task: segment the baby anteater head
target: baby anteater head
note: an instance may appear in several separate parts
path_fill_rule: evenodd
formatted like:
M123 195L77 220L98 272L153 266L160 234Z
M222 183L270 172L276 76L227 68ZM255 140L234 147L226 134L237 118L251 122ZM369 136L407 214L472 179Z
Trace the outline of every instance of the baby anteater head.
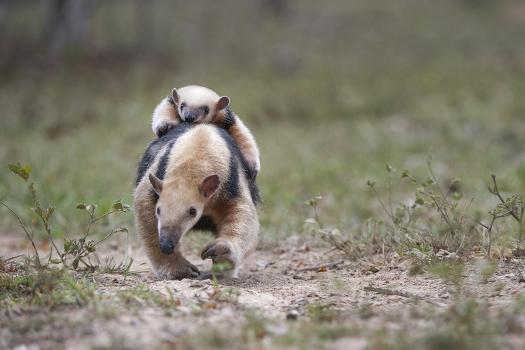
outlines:
M198 186L191 187L187 182L183 183L177 180L163 181L150 173L149 178L154 190L159 197L156 207L157 226L159 237L160 250L166 254L172 254L183 234L185 233L195 225L202 215L203 209L211 197L217 190L220 183L219 176L214 174L206 177L199 182Z
M209 123L213 121L218 112L228 107L230 100L228 96L220 96L212 90L202 86L192 85L177 89L173 89L171 97L178 111L180 118L184 121L190 123Z

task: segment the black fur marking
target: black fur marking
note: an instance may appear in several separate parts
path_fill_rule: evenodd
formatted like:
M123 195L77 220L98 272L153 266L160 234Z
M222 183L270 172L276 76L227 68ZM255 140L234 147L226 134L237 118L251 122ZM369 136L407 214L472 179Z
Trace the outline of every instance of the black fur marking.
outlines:
M152 200L153 204L155 204L155 206L158 201L159 197L159 196L152 188L150 192L150 197Z
M223 124L223 128L227 130L232 126L235 124L235 115L232 110L228 107L227 107L225 111L225 117L222 124Z
M211 231L215 233L217 232L217 227L215 223L211 217L207 216L202 216L197 223L193 226L192 230L196 230Z
M217 128L219 134L227 144L230 152L230 161L229 165L230 171L229 177L225 185L225 189L227 198L232 199L239 195L239 183L240 169L247 180L252 201L256 205L261 202L258 188L255 179L255 175L240 151L238 146L225 129ZM178 138L192 127L192 125L184 122L169 130L166 134L150 143L145 152L138 166L136 185L138 185L164 146L168 145L167 149L162 155L155 175L160 179L164 179L170 151ZM155 203L158 199L157 194L153 192L152 197Z
M261 202L259 190L255 181L255 175L242 154L238 146L230 135L223 129L218 129L219 134L227 144L230 152L230 162L229 166L230 170L229 178L225 184L225 190L229 199L236 198L239 194L239 168L237 165L239 162L244 175L247 180L252 202L256 205Z
M176 140L173 140L168 143L164 152L164 153L160 159L155 175L155 176L161 180L163 180L165 176L166 171L168 164L169 156L171 152L171 150Z
M171 143L170 149L179 137L190 129L190 124L185 123L181 123L176 127L169 130L166 134L150 143L140 161L138 167L136 181L135 185L138 185L154 161L158 154L164 146ZM157 170L156 176L162 179L164 178L164 174L161 174L162 178L158 175L159 171ZM161 164L159 164L160 169ZM164 171L165 173L165 166Z
M159 138L163 136L170 130L176 126L176 125L171 124L167 123L159 127L156 132L157 137Z

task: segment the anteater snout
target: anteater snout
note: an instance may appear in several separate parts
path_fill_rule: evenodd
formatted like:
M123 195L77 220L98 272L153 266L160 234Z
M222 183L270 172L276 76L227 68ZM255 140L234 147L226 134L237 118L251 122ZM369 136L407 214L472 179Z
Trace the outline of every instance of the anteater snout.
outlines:
M180 234L178 231L163 229L161 229L161 231L159 235L159 240L160 250L165 254L172 254L174 250L177 245L180 238Z
M175 249L175 248L179 242L180 235L178 234L165 234L165 233L161 231L159 238L160 251L164 253L165 254L172 254Z
M193 122L197 119L198 115L199 114L193 111L184 111L183 113L184 121L191 123Z
M173 253L175 246L175 245L172 239L166 236L161 236L159 240L160 245L160 249L164 254L168 254L168 255Z

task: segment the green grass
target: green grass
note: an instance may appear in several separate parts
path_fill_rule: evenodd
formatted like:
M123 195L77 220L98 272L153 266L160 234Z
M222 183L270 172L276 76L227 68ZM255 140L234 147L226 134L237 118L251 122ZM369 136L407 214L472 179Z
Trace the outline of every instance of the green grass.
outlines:
M204 34L211 29L204 27L194 43L184 36L161 50L153 45L151 56L118 63L110 60L95 64L82 56L66 56L61 64L29 71L15 64L0 84L1 126L0 165L16 161L33 165L33 175L44 197L56 206L56 234L77 232L84 219L75 207L78 202L97 203L103 211L119 198L131 203L136 163L153 135L149 128L152 108L172 87L197 82L231 95L234 109L252 129L262 150L262 170L259 180L264 202L260 210L264 238L271 240L305 232L304 221L310 214L303 201L322 193L321 213L325 224L359 234L362 225L368 217L381 217L379 206L365 183L369 179L385 184L387 164L425 178L427 155L432 153L436 174L444 187L456 176L463 180L465 197L474 198L473 208L484 214L495 203L486 189L492 172L497 174L503 190L522 192L525 188L525 162L519 150L525 134L524 68L521 64L524 25L512 13L520 4L510 1L498 6L487 2L475 6L465 2L446 1L431 5L413 1L378 5L359 0L351 5L329 4L292 5L293 16L285 20L274 18L258 24L258 39L253 41L244 34L236 39L232 32L220 26L213 39ZM112 34L93 33L97 52L111 54L112 50L137 50L118 20ZM0 170L0 197L23 213L28 202L20 182L5 170ZM22 30L12 17L7 25L7 39L17 53L14 38L25 35L33 47L38 47L38 37L30 35L32 26ZM226 8L247 13L237 24L249 32L254 25L249 4L239 8L228 2ZM394 188L394 199L411 200L412 190L402 184ZM175 28L184 27L192 7L181 6ZM96 9L94 22L103 23L116 8L109 6L106 13ZM2 232L15 228L12 217L1 215ZM282 72L279 50L295 64ZM201 55L212 46L216 51L213 61ZM21 16L28 8L16 5L12 9ZM305 23L310 23L312 35L304 35ZM120 14L134 18L133 10L128 9ZM132 227L131 214L122 221ZM310 21L314 15L324 19L319 23ZM227 51L216 42L226 43ZM162 17L165 11L155 10Z
M98 204L99 213L107 211L118 198L131 204L136 165L147 144L154 138L149 125L154 106L175 86L199 83L231 96L233 108L253 131L261 150L262 170L258 179L263 198L260 214L263 243L282 244L292 235L301 235L310 245L325 244L315 226L304 222L313 212L304 202L320 194L319 213L324 229L338 228L347 241L351 258L367 256L386 247L416 259L411 273L429 272L450 282L459 293L465 265L454 261L435 264L437 251L464 237L463 255L484 253L485 242L463 226L455 241L440 242L443 224L435 210L420 210L415 217L422 230L413 229L408 235L390 222L367 181L373 181L382 198L389 198L389 165L396 168L391 188L393 204L413 204L417 186L399 177L406 168L420 182L428 178L427 159L432 154L432 166L440 185L447 191L459 177L463 204L473 200L467 211L470 222L490 219L489 211L498 200L487 190L494 173L503 194L525 193L525 64L525 8L520 0L490 1L449 0L439 1L402 0L387 2L354 1L348 2L289 1L289 13L282 16L266 13L257 2L229 1L216 3L158 1L150 8L141 8L134 2L124 5L108 2L93 5L91 42L85 48L69 44L59 59L47 58L48 44L44 39L45 5L35 2L9 2L9 13L0 33L0 199L16 209L28 225L32 220L31 201L23 182L8 171L7 164L18 162L32 165L31 179L37 184L44 208L51 204L57 208L51 220L54 237L78 237L88 221L86 213L76 209L78 203ZM386 315L364 303L352 316L323 304L309 304L297 321L277 321L247 311L242 327L226 334L218 327L180 336L181 347L198 348L204 345L227 348L279 346L319 349L346 338L366 338L371 349L396 348L433 349L502 347L523 331L523 297L507 307L492 311L484 302L458 298L445 310L431 312L421 306L404 323L402 314ZM45 310L86 308L96 317L113 318L123 308L134 310L149 307L175 312L181 301L139 285L110 295L97 294L91 276L65 271L18 271L6 259L0 262L0 305L6 309L16 306ZM35 317L0 320L0 325L23 337L50 324L59 330L71 322L62 315L42 312ZM506 218L500 222L494 238L500 256L509 257L508 250L515 245L519 225ZM133 214L107 217L91 233L101 235L124 223L133 232ZM217 288L211 305L195 305L197 311L221 302L236 304L236 290ZM22 233L6 209L0 206L0 234ZM401 324L400 328L369 329L365 324L378 318ZM101 271L128 274L129 266L110 260ZM479 280L491 278L498 260L487 260ZM36 236L45 238L43 227L35 225ZM188 242L199 243L205 238L196 234Z
M15 304L24 307L36 306L54 308L67 305L80 306L86 306L95 299L94 286L88 279L81 276L75 276L68 272L61 270L45 270L37 272L27 272L19 274L14 274L0 273L0 304L4 307Z

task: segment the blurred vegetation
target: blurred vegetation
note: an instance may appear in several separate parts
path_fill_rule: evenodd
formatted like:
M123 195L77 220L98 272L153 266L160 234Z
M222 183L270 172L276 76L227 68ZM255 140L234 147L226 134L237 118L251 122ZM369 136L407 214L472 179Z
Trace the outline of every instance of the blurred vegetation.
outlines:
M463 180L465 197L475 197L473 208L486 212L495 202L486 189L492 173L497 174L501 191L523 191L525 187L525 160L523 150L525 135L525 4L520 1L461 0L333 1L329 2L260 0L208 2L202 1L4 1L0 1L0 165L17 162L31 164L42 194L56 205L55 224L67 231L79 228L82 222L68 222L78 202L98 203L104 212L119 198L130 203L136 163L153 134L150 129L150 116L157 102L174 87L193 83L205 85L232 97L232 106L254 132L262 152L262 169L259 180L264 202L260 213L264 237L282 237L303 231L303 223L309 212L303 201L322 193L324 222L351 231L380 210L366 184L369 178L386 181L385 164L410 171L415 176L426 176L426 157L432 152L436 174L446 187L458 176ZM0 171L0 200L6 200L21 211L30 200L4 165ZM2 232L16 223L1 211ZM411 198L403 186L393 188L395 198Z

